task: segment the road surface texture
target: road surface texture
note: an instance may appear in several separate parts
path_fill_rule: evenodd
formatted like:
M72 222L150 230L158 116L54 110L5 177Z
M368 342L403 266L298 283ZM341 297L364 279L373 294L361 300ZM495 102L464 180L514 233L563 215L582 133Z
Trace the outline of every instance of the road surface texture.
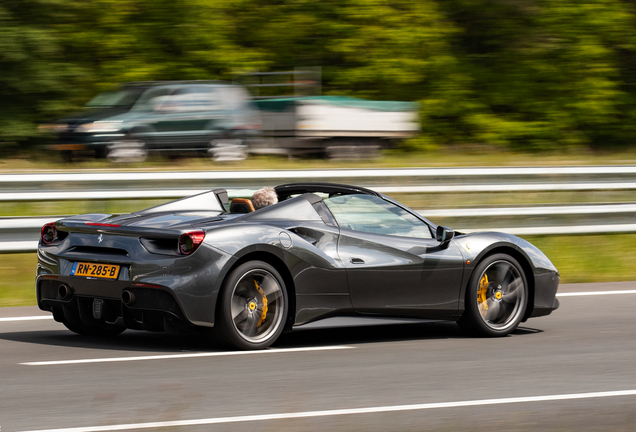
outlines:
M465 431L631 431L636 429L636 283L563 285L559 290L561 307L550 316L527 321L509 337L489 339L466 337L454 323L376 326L342 329L310 330L284 335L271 350L249 354L224 351L195 337L128 331L112 339L96 339L75 335L51 319L32 319L44 313L35 308L0 308L0 427L2 432L51 430L88 431L135 430L180 431Z

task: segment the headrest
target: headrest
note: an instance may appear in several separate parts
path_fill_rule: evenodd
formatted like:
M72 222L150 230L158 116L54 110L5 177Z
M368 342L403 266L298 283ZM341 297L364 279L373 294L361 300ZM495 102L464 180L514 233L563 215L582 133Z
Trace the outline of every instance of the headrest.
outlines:
M230 213L249 213L255 210L252 203L250 199L240 198L233 198L230 205Z

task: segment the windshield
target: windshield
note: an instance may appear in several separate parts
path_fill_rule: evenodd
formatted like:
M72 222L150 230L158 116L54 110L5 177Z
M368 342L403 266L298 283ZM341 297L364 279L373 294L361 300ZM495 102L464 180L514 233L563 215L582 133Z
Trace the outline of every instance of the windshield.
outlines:
M153 112L161 114L186 112L211 111L219 108L216 98L216 93L212 87L198 85L200 86L178 87L164 87L152 88L144 93L133 107L131 111L138 112L142 111L149 112Z
M85 106L85 108L104 108L125 107L132 106L139 97L140 93L139 91L129 90L121 90L119 91L113 91L101 93L89 101Z
M353 194L349 195L335 195L330 198L323 200L331 212L341 228L368 233L429 239L432 237L429 227L422 221L405 210L376 196L370 195Z

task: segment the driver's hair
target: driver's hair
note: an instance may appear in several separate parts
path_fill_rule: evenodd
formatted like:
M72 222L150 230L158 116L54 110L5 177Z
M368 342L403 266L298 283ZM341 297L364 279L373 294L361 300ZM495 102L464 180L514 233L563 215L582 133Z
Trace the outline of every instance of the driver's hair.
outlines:
M276 192L273 187L263 187L257 191L253 194L251 200L255 210L263 208L270 205L276 204L278 201L278 197Z

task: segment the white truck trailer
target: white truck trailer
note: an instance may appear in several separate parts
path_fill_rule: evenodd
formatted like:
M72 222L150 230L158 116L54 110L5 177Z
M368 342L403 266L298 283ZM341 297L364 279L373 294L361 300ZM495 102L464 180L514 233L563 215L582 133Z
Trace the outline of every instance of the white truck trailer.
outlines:
M333 96L304 97L260 100L255 101L261 112L263 139L255 141L250 147L250 153L295 155L312 153L323 154L331 158L364 158L376 156L379 149L391 146L395 141L414 136L419 132L418 104L414 102L380 101L372 101L349 97Z

